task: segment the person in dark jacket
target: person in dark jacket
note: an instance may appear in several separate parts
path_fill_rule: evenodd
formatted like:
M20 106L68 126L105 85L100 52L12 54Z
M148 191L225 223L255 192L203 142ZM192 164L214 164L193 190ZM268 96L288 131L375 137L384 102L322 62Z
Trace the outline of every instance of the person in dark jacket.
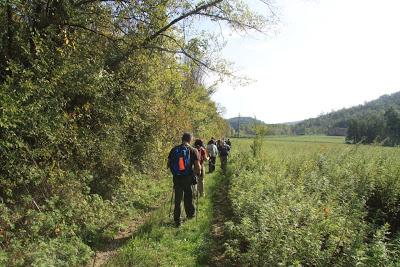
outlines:
M174 221L176 226L179 227L181 224L181 204L183 198L184 200L184 206L186 215L189 220L195 216L195 208L193 202L193 196L192 185L195 184L196 177L200 176L200 157L197 150L190 145L192 141L193 137L190 133L184 133L182 137L182 144L174 147L170 152L168 158L168 168L170 168L173 175L173 181L175 198L174 215ZM181 168L181 164L185 164L182 158L177 159L177 153L180 153L182 151L187 151L187 156L188 166L184 166L182 173L176 171L178 163Z
M225 143L226 142L221 142L221 145L219 151L220 158L221 164L221 168L224 174L226 171L227 164L228 160L228 157L230 153L230 146Z
M232 145L230 139L227 139L226 143L231 149Z

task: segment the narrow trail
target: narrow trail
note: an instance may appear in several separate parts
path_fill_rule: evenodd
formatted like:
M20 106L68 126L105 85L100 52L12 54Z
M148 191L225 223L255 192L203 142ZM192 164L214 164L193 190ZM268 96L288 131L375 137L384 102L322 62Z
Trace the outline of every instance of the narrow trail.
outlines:
M213 174L206 175L206 196L199 201L200 208L198 220L185 221L179 229L173 227L173 222L169 215L170 195L163 199L162 203L138 219L132 222L128 228L121 232L112 240L97 250L96 255L86 267L99 266L232 266L225 255L225 222L231 218L231 206L227 197L229 186L229 178L218 171Z
M120 230L112 240L108 240L95 248L95 253L91 260L87 263L86 267L100 267L105 265L108 261L110 259L117 254L118 249L128 243L131 238L137 233L140 227L150 220L153 214L158 210L164 206L167 200L165 199L163 202L145 212L140 216L131 221L128 226Z
M214 266L218 267L227 266L231 266L231 264L226 257L225 252L226 231L225 226L225 222L232 218L232 210L231 205L229 202L228 194L229 190L229 176L221 174L221 181L214 194L212 202L213 204L213 214L211 228L211 234L212 242L210 250L209 266Z

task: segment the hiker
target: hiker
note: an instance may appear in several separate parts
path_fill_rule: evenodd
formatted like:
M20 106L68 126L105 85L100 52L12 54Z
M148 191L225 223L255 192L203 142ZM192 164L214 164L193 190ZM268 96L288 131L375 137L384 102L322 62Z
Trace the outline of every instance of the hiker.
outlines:
M215 171L216 159L216 158L218 154L218 149L215 141L213 137L208 143L207 147L207 151L209 156L209 173L211 173Z
M226 142L226 143L231 149L232 145L231 147L231 142L229 138L228 138Z
M194 145L197 150L198 150L200 158L199 160L200 164L200 174L198 177L197 184L197 188L199 196L202 197L204 196L204 179L205 173L204 162L208 160L208 157L206 149L204 148L204 144L202 140L200 139L196 139Z
M213 137L211 137L211 138L207 144L208 145L212 144L212 143L216 144L215 138Z
M197 150L190 145L192 141L193 137L190 133L184 133L182 137L182 144L174 147L170 152L168 158L168 165L173 175L174 192L175 196L174 217L175 226L179 227L181 223L180 214L181 216L181 205L182 197L184 200L184 206L186 215L188 219L192 219L195 215L195 208L193 202L193 196L192 185L196 184L196 177L200 176L200 157Z
M216 144L218 151L219 152L222 146L222 142L219 138L216 143Z
M228 158L230 151L230 146L228 145L224 142L222 142L220 147L219 152L221 163L221 168L225 174Z

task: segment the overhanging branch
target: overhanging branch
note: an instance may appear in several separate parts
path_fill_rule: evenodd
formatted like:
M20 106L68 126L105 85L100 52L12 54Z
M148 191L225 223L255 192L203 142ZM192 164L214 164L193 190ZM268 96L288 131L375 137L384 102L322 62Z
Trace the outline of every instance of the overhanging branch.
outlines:
M222 2L224 0L215 0L208 3L199 6L193 10L182 15L174 19L169 23L144 40L143 44L144 46L162 33L166 31L174 25L186 18L193 15L198 14L202 11L214 6Z

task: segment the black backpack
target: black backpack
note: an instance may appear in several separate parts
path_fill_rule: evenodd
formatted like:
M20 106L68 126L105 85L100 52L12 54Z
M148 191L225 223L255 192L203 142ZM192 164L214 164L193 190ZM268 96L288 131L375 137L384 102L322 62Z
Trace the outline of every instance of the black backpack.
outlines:
M220 156L227 156L229 155L230 147L227 145L225 144L221 146L220 152Z

